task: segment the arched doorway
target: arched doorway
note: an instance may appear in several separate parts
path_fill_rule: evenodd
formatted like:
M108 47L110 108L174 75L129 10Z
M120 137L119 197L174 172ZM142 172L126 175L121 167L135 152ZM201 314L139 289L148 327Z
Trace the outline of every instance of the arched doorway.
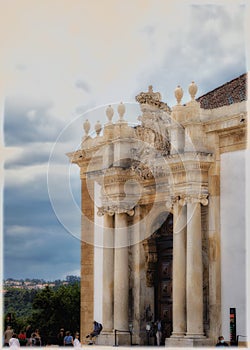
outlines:
M160 319L162 322L162 330L163 334L162 339L162 344L165 344L165 338L171 337L172 329L172 271L173 249L173 215L169 214L167 218L161 227L154 233L156 246L157 256L157 263L155 285L155 320Z

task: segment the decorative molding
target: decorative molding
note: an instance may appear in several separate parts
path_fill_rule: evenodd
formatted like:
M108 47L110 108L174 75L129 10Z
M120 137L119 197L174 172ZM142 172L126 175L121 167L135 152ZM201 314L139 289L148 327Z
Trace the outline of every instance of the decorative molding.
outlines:
M161 118L147 116L147 121L146 123L145 116L143 116L143 124L141 127L140 125L135 128L135 137L138 141L137 149L139 147L141 153L145 149L144 153L149 150L153 151L158 154L165 155L170 154L171 145L170 143L170 139L168 131L166 127L166 121L163 122ZM142 145L139 144L141 140Z
M111 206L106 206L98 207L97 215L100 216L104 216L102 215L107 214L111 216L112 216L116 214L120 214L125 213L129 216L133 216L135 212L134 208L131 208L115 205Z
M195 203L199 203L203 205L204 206L208 205L208 194L194 194L196 193L192 194L181 195L179 200L179 204L182 206L183 206L189 203L193 204Z
M154 287L156 269L157 267L157 258L158 260L157 252L156 243L154 238L151 238L144 241L143 244L145 255L145 263L146 279L146 283L147 287Z

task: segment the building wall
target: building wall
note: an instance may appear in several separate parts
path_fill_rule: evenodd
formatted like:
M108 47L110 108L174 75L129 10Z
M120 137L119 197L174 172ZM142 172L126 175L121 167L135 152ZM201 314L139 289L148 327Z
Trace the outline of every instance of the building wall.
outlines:
M246 289L247 285L246 278L246 223L245 219L246 197L245 157L245 150L221 154L221 177L220 181L221 189L221 283L221 293L222 333L228 341L230 338L230 330L229 313L230 307L236 308L236 334L245 335L247 331L246 326ZM244 337L239 339L244 341Z

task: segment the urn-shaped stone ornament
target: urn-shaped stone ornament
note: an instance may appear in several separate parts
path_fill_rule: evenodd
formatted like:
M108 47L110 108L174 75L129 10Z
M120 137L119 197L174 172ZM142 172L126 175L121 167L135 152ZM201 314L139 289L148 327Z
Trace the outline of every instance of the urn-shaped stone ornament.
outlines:
M112 105L109 105L106 110L106 115L108 119L109 123L112 123L112 119L114 114L114 111L112 107L110 106Z
M102 129L102 126L99 120L98 120L96 124L95 125L95 130L98 137Z
M125 105L121 102L118 106L117 110L118 112L120 121L124 120L123 119L123 117L125 113Z
M84 132L85 130L85 135L87 136L89 132L91 126L89 120L88 122L88 118L83 124Z
M178 85L175 90L174 93L175 93L175 97L177 101L177 102L179 105L183 96L183 89L179 86L181 85Z
M197 92L198 88L196 84L195 85L194 80L189 86L188 90L192 100L196 99L195 98L195 96Z

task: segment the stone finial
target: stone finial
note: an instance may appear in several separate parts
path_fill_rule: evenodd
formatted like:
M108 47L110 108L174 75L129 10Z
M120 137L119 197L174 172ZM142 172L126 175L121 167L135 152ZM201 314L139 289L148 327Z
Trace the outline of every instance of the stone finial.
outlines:
M96 124L95 125L95 129L97 136L99 136L102 129L102 126L99 120L98 120Z
M121 102L118 106L117 110L119 115L119 120L122 121L123 119L123 117L125 113L125 105Z
M191 100L194 100L195 98L195 96L197 92L198 88L196 84L195 85L194 80L189 86L188 90L191 97Z
M175 97L177 101L177 104L180 104L181 100L183 96L183 89L179 86L181 85L178 85L174 92L175 93Z
M112 123L112 119L114 114L114 110L113 109L111 106L112 105L109 105L106 110L106 115L109 121L109 123Z
M88 136L89 131L91 126L89 121L88 120L87 118L86 120L83 124L83 127L85 132L85 136Z

